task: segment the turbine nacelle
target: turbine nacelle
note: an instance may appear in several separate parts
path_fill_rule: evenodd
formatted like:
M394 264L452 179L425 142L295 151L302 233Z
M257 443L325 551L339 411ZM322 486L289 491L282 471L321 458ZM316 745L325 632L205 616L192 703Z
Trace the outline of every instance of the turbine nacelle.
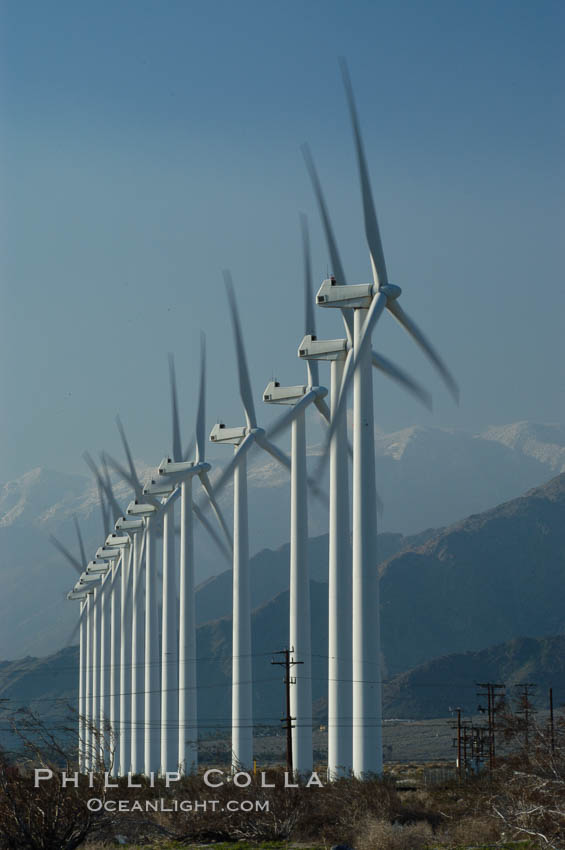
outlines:
M190 477L204 472L208 472L211 468L210 464L206 462L202 462L196 463L192 461L186 461L176 462L168 457L162 460L158 468L159 475L165 476L167 475L181 477Z
M112 533L107 536L105 543L105 546L110 548L119 547L127 545L131 542L129 535L124 535L120 536L115 533Z
M136 516L149 517L156 513L158 509L153 505L145 503L140 503L136 500L132 500L129 504L126 510L126 513L131 516Z
M146 495L170 495L176 489L176 485L169 482L153 480L143 488L143 493Z
M347 339L318 340L314 335L306 335L301 342L298 351L298 357L307 360L322 360L326 361L345 360L347 353Z
M84 584L89 584L100 581L101 577L101 573L89 573L83 572L80 577L79 582L75 586L75 590L77 589L84 588Z
M228 428L222 423L216 423L213 427L210 433L209 439L211 442L228 444L239 445L248 434L248 430L247 426L244 426Z
M324 280L316 295L316 302L319 306L341 308L347 307L352 308L368 308L372 301L374 285L370 284L344 285L338 285L334 277Z
M104 558L97 558L88 562L86 569L87 574L105 571L108 567L108 563L109 555ZM117 557L119 553L115 552L113 557Z
M334 277L324 280L316 296L316 303L320 306L342 308L360 308L369 309L374 295L380 292L384 293L389 301L396 300L401 294L401 288L393 284L388 283L378 287L372 284L338 285Z
M117 558L120 554L117 547L107 547L99 547L96 552L96 560L106 560L113 559ZM129 537L128 540L129 543Z
M124 518L126 517L121 517L116 521L115 526L116 531L132 531L134 532L140 530L144 527L144 523L142 519L135 520Z
M92 577L87 581L82 578L87 574L83 574L75 584L71 592L83 594L87 595L92 593L94 589L92 582L99 579L96 577Z
M109 568L109 564L105 561L92 561L86 566L86 571L88 575L93 575L97 576L103 574L107 572Z
M282 387L278 381L270 381L263 394L263 401L267 403L284 404L293 405L305 395L308 390L308 386L302 385Z
M82 600L86 599L87 595L87 590L74 590L69 592L66 596L67 600Z

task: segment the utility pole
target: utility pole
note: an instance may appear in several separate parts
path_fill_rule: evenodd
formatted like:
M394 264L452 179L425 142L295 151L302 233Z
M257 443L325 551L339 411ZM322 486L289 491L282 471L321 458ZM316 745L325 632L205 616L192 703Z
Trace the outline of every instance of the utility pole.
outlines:
M553 695L552 688L551 686L549 689L549 712L550 734L550 739L551 753L554 754L555 750L554 725Z
M535 710L530 702L530 698L536 685L532 683L524 683L517 686L520 692L519 701L519 708L517 713L524 715L524 747L526 758L529 754L529 730L530 716Z
M467 754L468 732L468 727L465 723L462 728L462 735L463 755L464 775L467 776Z
M477 706L479 711L487 714L488 722L489 758L489 769L492 773L495 765L495 718L496 712L499 711L504 701L504 696L505 684L489 683L477 683L478 687L487 689L485 691L477 692L477 697L487 697L487 708L481 705Z
M285 678L284 678L286 702L286 715L281 720L286 726L286 752L287 770L290 776L293 776L293 764L292 731L293 727L292 723L296 718L291 716L290 684L296 684L296 677L291 677L290 672L291 667L298 664L303 664L303 661L296 661L290 658L290 654L294 652L294 646L289 650L288 648L274 653L276 655L284 655L284 660L279 661L271 660L271 664L285 667Z
M457 736L454 742L457 748L457 770L459 778L461 780L462 770L462 763L461 759L462 753L462 737L461 714L461 707L450 710L456 713L457 717L456 726Z

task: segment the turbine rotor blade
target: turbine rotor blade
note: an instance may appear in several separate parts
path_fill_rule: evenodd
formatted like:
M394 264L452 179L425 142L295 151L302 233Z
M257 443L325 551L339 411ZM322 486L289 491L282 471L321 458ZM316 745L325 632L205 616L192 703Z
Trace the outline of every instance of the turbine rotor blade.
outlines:
M362 195L366 238L369 248L373 272L374 282L377 288L388 283L388 278L376 212L370 185L368 170L352 86L345 60L343 58L339 61L353 128L358 164Z
M182 461L187 461L194 451L196 443L195 442L195 438L192 436L187 446L182 457Z
M101 461L106 483L106 495L109 507L110 515L113 511L114 522L121 516L123 515L123 510L115 498L107 462L104 452L101 452Z
M201 332L200 341L200 374L199 395L196 428L196 463L205 461L205 425L206 403L206 342L205 335Z
M322 453L316 466L315 473L315 478L321 478L324 472L330 457L329 451L332 440L341 418L345 413L347 398L347 392L349 388L353 373L354 353L353 348L349 348L345 362L344 367L338 400L326 434Z
M388 300L386 295L382 292L377 292L373 298L363 325L359 341L355 348L354 355L355 360L353 370L357 369L357 364L370 345L372 332L378 320L388 305Z
M267 452L273 456L280 464L290 471L292 467L290 458L264 435L258 435L257 440L258 444ZM308 486L314 496L326 507L330 504L327 495L318 486L314 478L307 476L307 482Z
M115 473L119 475L135 492L138 496L138 482L134 479L131 476L124 466L111 455L105 451L104 456L107 465L111 466Z
M345 273L342 265L326 203L323 194L320 181L316 170L313 158L308 145L304 144L301 148L317 201L321 219L324 230L333 273L339 285L346 285ZM341 311L349 342L351 343L353 338L353 322L349 311L341 309Z
M338 403L335 409L333 418L327 433L324 451L317 468L317 476L321 475L328 460L330 444L341 417L345 412L348 392L353 383L354 375L362 356L370 344L371 333L378 319L386 307L388 299L384 293L378 291L373 299L363 326L360 340L355 350L350 348L346 359Z
M227 550L224 541L223 541L202 511L196 504L193 504L193 509L196 517L202 524L229 563L232 564L232 556L231 552Z
M214 491L217 497L232 475L235 468L241 460L242 456L250 450L255 442L256 438L255 432L246 436L238 447L237 451L222 472L219 477L214 483Z
M110 519L109 510L101 483L97 480L96 482L97 486L100 505L102 516L103 530L103 535L106 535L108 532L110 524Z
M138 555L137 562L135 565L135 569L139 570L141 567L146 543L147 527L144 527L142 534L141 542L138 548ZM139 608L140 604L141 604L142 594L144 590L144 582L138 580L137 587L137 591L133 602L135 607ZM113 581L113 576L111 578Z
M326 425L330 424L331 418L331 414L330 409L326 402L324 398L318 397L314 401L315 406L319 412L321 417Z
M230 272L226 270L224 273L224 278L229 304L237 355L240 393L249 429L257 427L257 422L256 418L251 385L245 350L233 284Z
M330 409L326 403L324 399L319 398L314 402L318 408L325 425L331 425L331 413ZM353 450L350 442L348 440L348 454L351 460L353 457Z
M79 631L82 619L83 619L84 613L82 613L86 611L86 607L82 608L80 613L79 618L69 635L66 642L65 647L73 646L72 645Z
M305 335L310 335L315 336L316 332L313 291L309 233L308 226L308 221L306 215L301 213L300 218L303 248L304 280L305 316ZM319 386L319 365L317 360L309 360L306 362L310 386Z
M209 502L227 541L229 549L232 550L233 546L232 538L228 527L223 516L216 498L215 492L210 480L207 472L203 471L199 475L201 483L207 495Z
M107 477L105 479L98 469L95 463L89 453L85 451L82 456L94 476L97 483L104 493L107 502L108 518L108 523L111 512L116 520L124 514L116 500L109 479L109 475L106 468Z
M73 567L80 576L84 569L83 565L71 553L54 535L50 534L49 539L51 543L67 560Z
M266 437L262 435L257 437L257 442L264 450L270 454L283 466L289 471L291 470L291 461L289 457Z
M120 417L117 414L116 419L116 423L121 437L130 471L131 479L136 482L136 486L134 489L138 490L141 494L142 487L137 474L130 449Z
M182 460L182 453L180 427L176 378L174 359L173 353L169 353L168 358L171 401L172 437L172 449L173 459L176 463Z
M318 398L318 393L313 390L309 390L305 395L274 423L271 427L267 429L266 434L267 439L271 439L286 430L302 411Z
M389 310L397 320L412 337L424 352L440 374L455 402L459 404L459 388L454 378L441 358L433 346L411 318L410 319L397 301L390 301L387 306Z
M425 405L431 412L432 408L432 397L418 382L413 379L403 370L381 354L372 350L372 358L373 366L388 377L401 385Z
M79 525L78 518L74 514L73 519L78 539L79 548L81 555L81 559L85 569L88 562L87 562L85 549L81 531Z

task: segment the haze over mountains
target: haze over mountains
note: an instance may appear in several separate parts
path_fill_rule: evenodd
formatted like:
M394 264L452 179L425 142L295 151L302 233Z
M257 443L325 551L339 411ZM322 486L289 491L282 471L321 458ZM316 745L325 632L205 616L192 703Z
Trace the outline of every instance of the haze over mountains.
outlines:
M436 532L410 539L384 534L380 542L395 552L381 566L381 622L386 715L396 717L419 718L445 715L455 703L471 714L476 706L475 681L497 680L510 686L524 681L538 683L537 703L545 708L548 687L553 686L556 707L565 702L565 616L562 603L565 575L565 472L524 495ZM289 589L277 592L285 551L256 555L252 566L255 608L252 619L254 698L254 715L258 725L277 726L283 698L280 670L270 664L272 653L288 643ZM231 625L229 589L225 573L201 586L196 597L200 618L212 618L199 626L197 639L199 716L202 727L228 727L231 707ZM0 663L0 698L9 698L13 705L33 703L47 713L54 711L57 698L75 699L77 682L77 651L75 646L40 662L33 659ZM324 720L327 696L327 585L323 568L327 558L327 536L309 542L316 580L311 581L312 627L312 687L317 719Z
M477 435L445 428L415 427L377 436L377 476L379 492L385 505L380 528L385 531L411 535L429 528L440 528L479 511L483 511L540 484L565 467L565 426L522 422L504 426L494 426ZM0 579L3 585L0 600L0 658L16 658L25 654L46 654L66 645L76 620L78 608L65 600L65 594L76 578L74 572L48 542L48 533L54 533L73 551L77 551L71 517L76 513L83 529L88 553L93 553L103 538L96 490L87 476L70 475L38 468L24 473L19 479L4 484L0 491ZM250 466L250 516L252 553L267 547L272 549L288 541L288 474L273 461L264 462L258 453ZM200 581L223 572L230 566L197 525L196 538ZM327 528L326 510L312 503L310 536L321 535ZM285 576L289 566L285 552L262 556L265 562L278 557L280 576ZM116 491L120 503L125 507L132 494L124 484L118 484ZM221 500L229 513L231 494L227 489ZM313 563L313 576L321 568ZM229 575L222 580L229 589ZM439 560L431 551L427 558ZM394 544L391 536L385 546ZM386 557L391 550L381 550ZM400 537L395 544L402 548Z

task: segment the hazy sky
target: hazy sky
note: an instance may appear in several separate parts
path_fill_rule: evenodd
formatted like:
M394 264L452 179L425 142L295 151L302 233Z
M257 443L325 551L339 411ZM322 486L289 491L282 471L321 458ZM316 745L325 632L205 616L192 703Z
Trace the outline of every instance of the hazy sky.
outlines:
M2 230L0 482L38 465L81 471L83 449L120 451L113 416L120 411L136 455L156 463L169 448L167 351L175 352L186 438L192 430L200 327L206 331L209 350L208 426L219 416L228 424L242 424L230 327L221 269L231 268L237 288L260 416L272 416L259 397L273 373L284 383L302 382L305 370L295 354L304 329L298 211L309 213L316 283L327 275L328 258L299 146L308 139L323 180L350 284L370 279L354 154L337 56L347 57L357 98L391 281L403 287L402 303L434 341L461 383L461 406L455 409L437 376L399 326L386 314L374 334L374 346L413 372L434 391L435 409L430 415L379 376L375 378L376 421L387 431L417 423L475 428L522 419L565 421L563 238L564 65L565 7L562 0L361 2L243 0L227 2L13 0L1 3L1 163ZM318 336L342 336L338 313L317 309Z

